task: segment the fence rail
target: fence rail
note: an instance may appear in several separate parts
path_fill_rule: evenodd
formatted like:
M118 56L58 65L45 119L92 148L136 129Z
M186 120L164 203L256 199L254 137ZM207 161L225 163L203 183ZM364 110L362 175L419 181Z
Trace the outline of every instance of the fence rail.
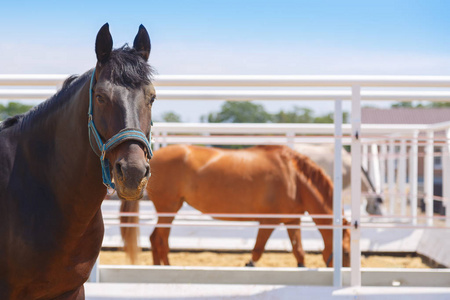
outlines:
M338 76L309 75L305 76L293 75L189 75L156 75L154 77L156 86L160 87L203 86L213 86L217 87L221 86L232 87L333 87L349 87L353 86L374 87L450 87L450 76L373 76L369 75L365 76ZM60 86L69 75L61 74L0 74L0 86Z

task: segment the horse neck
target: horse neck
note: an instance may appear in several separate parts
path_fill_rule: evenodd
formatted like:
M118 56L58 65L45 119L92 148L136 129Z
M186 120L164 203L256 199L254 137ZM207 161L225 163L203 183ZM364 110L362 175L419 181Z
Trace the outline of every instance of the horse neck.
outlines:
M361 190L364 194L365 193L369 192L376 193L375 187L373 185L367 172L362 168L361 167L362 172L361 173Z
M293 152L295 164L297 171L297 193L298 201L303 204L305 208L310 214L325 215L331 216L329 218L312 218L317 225L333 225L333 184L330 178L326 175L322 169L306 157L297 153ZM333 229L318 228L324 240L324 248L323 255L325 262L329 262L333 249ZM343 234L343 248L345 252L349 253L350 249L350 233L348 229L344 229ZM348 225L348 222L342 218L342 225Z
M298 175L297 191L297 201L303 204L305 211L312 215L333 215L332 209L325 203L323 198L318 190L313 186L314 184L304 176L304 174ZM323 218L313 217L314 222L318 225L332 225L332 218ZM322 235L325 243L329 240L332 231L328 229L318 228Z
M333 184L326 174L315 164L311 160L305 156L292 152L295 166L297 170L297 201L303 204L305 211L313 215L329 215L331 218L312 218L317 225L332 225L333 221L332 217L333 213ZM325 248L329 249L332 248L332 230L328 229L318 228L324 240Z
M45 156L48 161L43 163L47 165L46 175L54 193L55 198L67 219L75 218L78 224L84 223L89 224L99 209L105 194L106 190L102 183L100 162L98 158L90 147L87 126L88 120L89 80L67 100L65 104L56 111L50 112L46 117L45 126L53 136L47 136L43 139L55 141L48 149L49 153ZM39 134L39 130L34 130L33 134Z
M93 151L89 142L88 127L88 119L87 115L89 103L89 81L87 81L81 89L74 95L74 99L70 102L70 107L65 111L66 117L58 120L63 129L57 135L61 137L70 137L58 150L58 155L61 159L62 163L70 165L63 183L67 188L72 190L72 198L76 199L83 211L92 212L98 210L106 194L106 189L102 182L101 170L101 166L99 158ZM70 121L70 126L66 125Z

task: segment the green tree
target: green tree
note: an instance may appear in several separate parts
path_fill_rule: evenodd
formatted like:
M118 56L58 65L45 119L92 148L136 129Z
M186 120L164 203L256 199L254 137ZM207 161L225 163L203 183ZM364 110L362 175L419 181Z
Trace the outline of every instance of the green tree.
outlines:
M181 122L181 117L177 114L175 112L169 111L170 112L165 112L162 117L164 122Z
M9 117L24 113L30 110L33 106L31 105L25 105L15 102L9 102L7 106L0 104L0 120L3 120Z
M208 122L213 123L266 123L271 121L271 115L265 111L263 106L259 104L255 104L250 102L238 102L226 101L222 106L220 112L216 113L212 113L208 114L207 119ZM202 121L206 120L202 116Z
M450 108L450 102L432 102L430 105L430 107L435 108Z
M334 123L334 113L329 113L324 115L315 117L313 121L313 123ZM347 113L349 112L343 112L343 120L342 118L343 123L347 123L349 114Z
M333 123L334 121L334 113L328 113L328 114L321 116L315 117L313 123Z
M418 103L414 105L413 104L412 102L398 102L391 105L392 108L446 108L450 107L450 102L434 102L428 103L422 104L424 103Z
M215 113L211 113L207 116L202 116L202 122L219 123L223 122L228 123L266 123L270 122L275 123L334 123L334 114L330 113L320 116L314 116L312 109L295 106L292 111L286 111L282 110L275 114L271 114L265 111L263 106L249 102L234 102L228 101L222 105L220 112ZM343 122L346 123L348 119L348 113L344 111L343 118Z
M390 106L393 108L413 108L413 106L412 102L397 102L393 104Z
M295 106L293 111L287 112L286 112L282 110L278 113L274 114L272 117L273 122L276 123L311 123L315 120L312 114L312 110L307 108L303 108Z
M287 112L281 110L280 112L273 115L272 119L274 123L334 123L334 113L330 113L320 116L314 116L311 109L298 107L296 106L293 111ZM346 123L348 119L348 113L344 111L343 116L343 123Z

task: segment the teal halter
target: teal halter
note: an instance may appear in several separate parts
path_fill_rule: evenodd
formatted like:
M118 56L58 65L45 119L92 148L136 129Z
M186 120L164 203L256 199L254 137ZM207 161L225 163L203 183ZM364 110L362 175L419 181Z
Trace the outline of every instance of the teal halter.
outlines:
M95 74L95 67L92 73L90 84L89 95L88 126L89 140L92 149L100 158L102 169L103 184L109 189L115 190L115 184L112 182L111 177L110 165L109 160L105 157L108 152L126 140L135 140L142 143L147 150L147 156L149 160L153 155L150 143L151 139L151 131L148 138L141 129L127 128L121 130L104 143L103 142L94 124L93 117L93 108L92 101L93 85ZM94 147L91 138L91 134L92 134L96 142L97 147Z

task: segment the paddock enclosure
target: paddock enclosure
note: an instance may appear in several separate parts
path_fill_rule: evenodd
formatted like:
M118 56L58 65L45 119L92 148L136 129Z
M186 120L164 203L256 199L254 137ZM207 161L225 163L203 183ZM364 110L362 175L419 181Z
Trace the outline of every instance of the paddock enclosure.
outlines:
M125 283L132 287L140 282L156 286L179 284L180 290L187 289L186 284L202 286L206 284L220 285L222 289L231 284L227 291L247 286L264 293L280 293L279 287L284 287L283 292L301 295L306 288L314 295L317 284L330 296L355 294L382 295L383 287L388 295L401 293L411 299L418 295L423 299L438 295L444 298L450 291L450 209L441 209L438 213L433 212L437 203L446 208L450 205L450 121L436 124L361 124L361 106L367 101L450 101L450 77L436 76L168 76L155 76L155 84L158 101L175 100L219 100L242 101L260 100L267 101L291 100L301 107L303 101L329 101L334 104L335 124L273 124L153 123L153 150L172 144L229 145L265 145L282 144L294 148L296 144L335 144L334 202L333 229L343 228L342 217L350 221L351 237L351 268L342 268L340 230L334 230L335 268L308 267L304 268L268 267L245 268L241 267L159 266L102 265L101 260L91 275L91 281L86 288L88 299L90 290L94 296L97 284ZM258 224L251 222L229 222L212 220L212 215L204 215L184 205L175 219L169 241L171 249L176 251L251 252ZM52 95L67 75L0 75L0 98L11 100L44 99ZM350 146L352 158L351 187L359 187L361 182L361 166L365 167L378 192L384 196L383 216L369 216L363 210L361 189L355 188L346 191L336 188L342 181L340 148L345 145ZM438 268L418 269L361 267L361 254L417 255ZM121 248L118 201L108 200L103 205L105 228L104 248L109 250ZM141 201L140 223L129 226L140 226L140 246L147 250L150 246L148 238L158 217L149 201ZM302 219L302 240L306 252L319 253L324 245L309 214L295 216ZM281 225L272 235L266 248L274 253L291 251L285 228ZM442 196L436 196L433 190L434 176L437 169L442 173ZM350 124L342 124L343 105L350 103ZM418 166L423 160L424 177L419 181ZM243 297L244 292L235 292ZM344 217L340 214L343 207Z

